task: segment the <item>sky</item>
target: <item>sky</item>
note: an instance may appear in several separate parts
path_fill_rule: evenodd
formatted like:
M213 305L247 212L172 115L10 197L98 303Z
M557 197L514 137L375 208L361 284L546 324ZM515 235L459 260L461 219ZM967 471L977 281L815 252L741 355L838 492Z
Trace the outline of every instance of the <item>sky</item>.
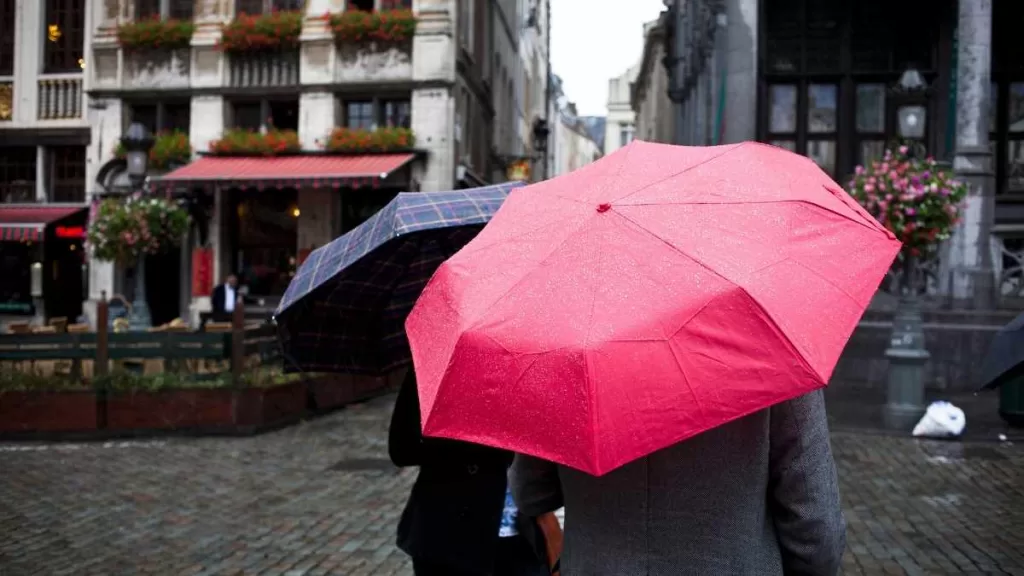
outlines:
M623 73L641 58L643 46L643 23L656 19L664 7L664 0L551 0L551 56L553 73L562 77L567 98L576 103L580 115L606 115L608 80Z

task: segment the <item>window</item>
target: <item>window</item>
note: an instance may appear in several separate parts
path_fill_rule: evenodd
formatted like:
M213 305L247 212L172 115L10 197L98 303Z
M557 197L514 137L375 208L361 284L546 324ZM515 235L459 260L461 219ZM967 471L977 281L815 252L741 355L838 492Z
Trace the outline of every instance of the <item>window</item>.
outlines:
M352 101L346 102L345 109L345 126L352 129L360 129L373 130L375 126L372 101Z
M409 100L384 100L382 103L381 113L382 111L381 124L388 127L410 128L411 124L411 108Z
M360 10L365 11L373 11L375 8L375 0L347 0L346 5L346 9Z
M233 128L257 131L265 129L273 129L297 131L299 106L298 98L274 100L267 99L255 100L238 100L231 103L232 120L230 124Z
M842 180L858 164L871 161L882 154L887 143L897 136L896 106L890 89L908 67L914 66L932 83L936 77L940 21L947 14L924 0L906 0L900 3L852 0L765 0L763 9L764 63L762 78L763 104L760 108L759 137L770 143L810 157L834 177Z
M254 15L267 14L276 11L300 11L303 7L303 0L236 0L236 14L245 14Z
M358 129L373 130L379 127L394 127L409 128L411 124L411 107L408 99L399 98L391 99L366 99L345 101L343 105L343 125L351 129Z
M381 4L381 9L385 10L390 9L412 9L412 0L380 0Z
M190 130L190 104L188 100L180 100L182 101L126 103L126 110L124 128L126 129L132 122L138 122L145 126L154 133L174 131L180 131L187 134Z
M25 203L36 202L36 173L37 147L6 147L0 148L0 203Z
M16 0L0 0L0 76L12 76L15 50L14 42L15 30L15 4Z
M55 146L47 149L49 162L49 174L52 184L52 192L51 201L61 203L85 203L86 165L86 148L82 146Z
M85 0L46 0L46 17L43 23L44 47L44 68L46 73L81 73L84 63L84 8Z
M622 124L620 130L620 146L624 147L633 141L635 133L635 127L632 123Z
M191 20L193 16L194 4L194 0L135 0L135 19L140 20L148 18L170 18L184 20Z

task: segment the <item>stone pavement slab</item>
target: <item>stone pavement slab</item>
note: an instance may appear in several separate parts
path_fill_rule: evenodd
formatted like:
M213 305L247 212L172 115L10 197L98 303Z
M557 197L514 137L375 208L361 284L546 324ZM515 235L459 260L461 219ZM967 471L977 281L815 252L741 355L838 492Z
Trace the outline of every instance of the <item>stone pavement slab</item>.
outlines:
M391 398L385 398L279 432L251 438L184 439L83 444L0 444L0 576L241 575L249 576L410 575L409 560L393 546L395 526L416 471L393 469L386 459L386 434ZM845 574L1024 574L1024 447L1018 445L931 442L839 431L833 438L849 529L849 545L844 561Z

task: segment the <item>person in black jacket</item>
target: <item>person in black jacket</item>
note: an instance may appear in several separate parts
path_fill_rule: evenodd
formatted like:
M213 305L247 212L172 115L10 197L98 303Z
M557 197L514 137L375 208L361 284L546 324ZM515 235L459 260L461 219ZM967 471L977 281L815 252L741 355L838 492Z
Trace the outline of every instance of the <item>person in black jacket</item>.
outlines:
M548 533L552 545L560 546L560 528L555 535L551 526L559 526L554 518L534 519L516 515L515 527L511 528L502 522L508 491L507 473L515 455L510 452L464 442L423 437L415 377L411 369L401 387L392 417L389 435L389 456L398 467L420 466L419 472L398 526L397 546L412 557L415 576L529 576L550 574L548 566L560 552L549 545L544 535Z

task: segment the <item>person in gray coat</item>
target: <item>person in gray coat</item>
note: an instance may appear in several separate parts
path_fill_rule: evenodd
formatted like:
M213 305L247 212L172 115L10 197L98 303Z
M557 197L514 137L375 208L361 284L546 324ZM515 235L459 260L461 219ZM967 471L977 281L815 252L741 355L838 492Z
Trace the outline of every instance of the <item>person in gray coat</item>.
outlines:
M806 575L825 576L837 574L845 547L846 533L822 392L815 391L705 432L598 477L532 457L517 454L512 470L512 487L519 509L533 517L565 507L564 545L560 565L562 576Z

